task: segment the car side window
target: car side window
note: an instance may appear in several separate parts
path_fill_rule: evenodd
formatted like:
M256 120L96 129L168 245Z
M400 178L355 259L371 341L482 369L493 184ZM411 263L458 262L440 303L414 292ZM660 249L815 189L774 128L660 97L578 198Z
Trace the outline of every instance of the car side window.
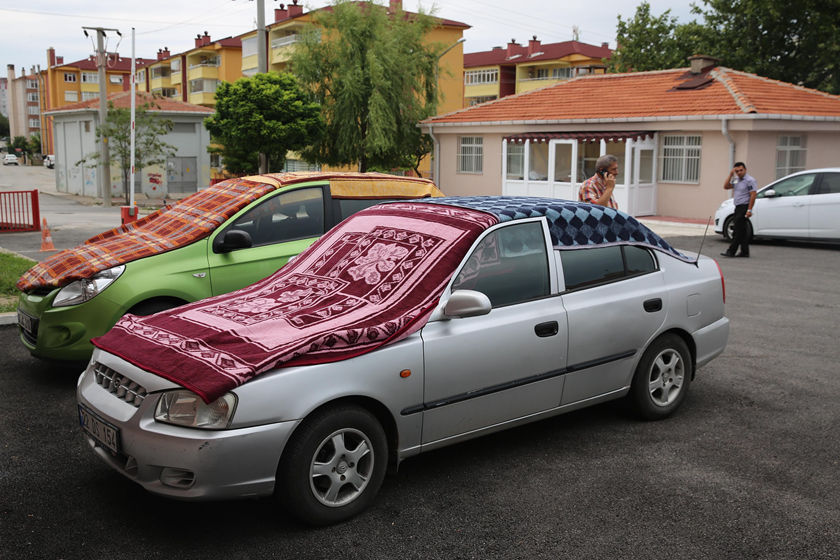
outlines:
M635 246L612 246L608 247L588 248L561 251L561 258L566 290L574 290L582 288L611 282L625 277L648 273L656 270L656 262L649 250Z
M393 199L380 198L360 199L345 199L333 198L333 207L336 223L340 222L351 215L377 204L384 202L392 201Z
M541 222L527 222L500 228L486 235L477 246L454 281L451 290L466 289L478 291L488 296L494 308L527 301L547 296L550 292L548 256L545 239Z
M231 228L247 231L251 236L254 246L278 243L298 239L321 236L324 232L324 213L323 190L320 186L288 191L269 197L237 219Z
M840 173L823 173L820 188L820 194L835 194L840 193Z
M815 180L817 174L800 175L783 180L775 184L772 188L775 192L777 196L803 196L808 195L811 188ZM759 194L763 196L766 190Z

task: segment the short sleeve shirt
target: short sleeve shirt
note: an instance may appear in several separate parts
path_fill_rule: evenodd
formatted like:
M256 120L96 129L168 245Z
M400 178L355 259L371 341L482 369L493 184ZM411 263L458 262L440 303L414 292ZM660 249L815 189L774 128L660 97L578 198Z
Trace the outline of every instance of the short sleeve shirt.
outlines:
M588 202L597 204L597 200L603 196L605 189L605 185L602 178L596 174L585 181L581 186L579 192L579 201ZM612 195L605 206L618 210L618 206Z
M757 190L757 182L752 176L745 174L743 178L738 180L733 187L733 201L736 206L741 205L748 204L750 199L750 193Z

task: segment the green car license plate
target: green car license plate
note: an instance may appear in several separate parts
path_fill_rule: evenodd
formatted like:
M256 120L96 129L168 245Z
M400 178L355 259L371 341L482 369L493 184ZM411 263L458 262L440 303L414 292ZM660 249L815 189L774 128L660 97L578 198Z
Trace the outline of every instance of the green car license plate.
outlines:
M118 428L107 422L102 419L83 405L79 404L79 419L82 429L88 434L97 442L115 454L119 453L120 442L119 437L120 433Z

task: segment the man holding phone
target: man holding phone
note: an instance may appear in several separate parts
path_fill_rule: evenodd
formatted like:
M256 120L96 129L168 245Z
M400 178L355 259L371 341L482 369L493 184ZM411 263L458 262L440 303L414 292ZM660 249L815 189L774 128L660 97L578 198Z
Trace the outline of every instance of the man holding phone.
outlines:
M744 162L736 162L733 167L723 185L724 190L732 189L735 207L734 214L734 229L731 243L727 251L720 253L726 257L749 257L749 242L747 228L747 221L751 216L757 193L757 183L755 179L746 173L746 168ZM735 253L740 246L740 253Z
M613 193L615 186L615 181L618 171L618 161L616 157L612 155L603 155L596 161L596 173L582 184L580 188L578 197L579 201L588 202L616 209L618 209L618 205L613 197Z

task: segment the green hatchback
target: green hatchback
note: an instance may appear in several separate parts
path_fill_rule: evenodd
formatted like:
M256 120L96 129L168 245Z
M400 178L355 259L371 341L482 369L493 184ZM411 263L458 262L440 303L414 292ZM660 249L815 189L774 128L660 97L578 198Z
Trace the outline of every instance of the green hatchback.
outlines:
M97 236L77 248L60 252L29 270L18 283L21 292L17 313L21 341L35 357L58 360L81 361L89 359L93 349L90 339L108 331L124 314L147 315L204 298L230 292L267 277L318 239L323 233L354 212L387 200L444 196L430 180L373 173L308 173L260 175L223 182L196 193L169 209L140 220L137 227L124 226Z

